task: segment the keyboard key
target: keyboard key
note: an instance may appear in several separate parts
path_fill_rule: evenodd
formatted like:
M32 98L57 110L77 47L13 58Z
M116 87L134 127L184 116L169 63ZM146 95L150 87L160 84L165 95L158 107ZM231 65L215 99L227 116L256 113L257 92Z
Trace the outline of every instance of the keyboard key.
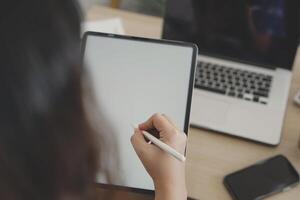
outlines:
M248 93L244 94L244 98L248 98L252 100L253 99L253 95L251 94L246 94Z
M235 95L235 93L233 92L229 92L228 95L234 97Z
M222 94L226 94L226 91L223 89L217 88L213 88L204 86L196 85L195 87L199 89L207 90L208 91L217 93Z
M257 91L264 93L268 93L269 91L269 89L261 87L257 89L259 90Z
M268 93L258 91L254 91L253 94L257 96L266 97L270 96L268 94Z
M272 81L272 77L270 76L266 76L262 79L265 81L270 82Z
M267 104L267 100L268 101L266 98L262 97L260 97L259 100L259 102L263 104Z

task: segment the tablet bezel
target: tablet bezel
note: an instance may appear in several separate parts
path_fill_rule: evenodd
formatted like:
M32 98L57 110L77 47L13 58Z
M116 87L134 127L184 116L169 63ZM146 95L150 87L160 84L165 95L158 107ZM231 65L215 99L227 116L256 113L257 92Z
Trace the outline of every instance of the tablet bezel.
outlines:
M146 38L131 36L127 36L107 33L95 32L93 32L89 31L84 33L82 40L81 54L82 58L82 66L84 66L84 60L86 45L87 40L89 36L95 36L111 38L128 40L144 42L155 43L176 46L187 47L192 48L193 52L192 54L192 58L190 74L189 86L187 98L186 111L184 125L184 132L187 136L188 135L191 107L194 84L196 64L198 53L198 48L195 44L184 42L167 40L163 40ZM134 188L125 186L120 186L111 184L97 183L97 185L105 189L122 190L122 191L135 192L147 194L154 194L154 190L150 190L138 188Z

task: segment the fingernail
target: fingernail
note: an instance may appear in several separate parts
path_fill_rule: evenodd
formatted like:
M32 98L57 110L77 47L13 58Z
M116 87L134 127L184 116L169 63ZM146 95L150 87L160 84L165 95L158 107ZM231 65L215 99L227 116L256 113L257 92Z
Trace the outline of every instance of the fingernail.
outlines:
M135 133L137 131L137 127L135 125L131 124L131 125L134 130Z

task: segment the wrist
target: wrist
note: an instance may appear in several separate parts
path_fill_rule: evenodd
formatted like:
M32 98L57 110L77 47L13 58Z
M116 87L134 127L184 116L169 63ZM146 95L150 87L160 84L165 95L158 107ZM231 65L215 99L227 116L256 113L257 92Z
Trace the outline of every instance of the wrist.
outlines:
M179 182L160 183L155 183L155 200L186 200L187 198L187 191L185 182L184 180Z

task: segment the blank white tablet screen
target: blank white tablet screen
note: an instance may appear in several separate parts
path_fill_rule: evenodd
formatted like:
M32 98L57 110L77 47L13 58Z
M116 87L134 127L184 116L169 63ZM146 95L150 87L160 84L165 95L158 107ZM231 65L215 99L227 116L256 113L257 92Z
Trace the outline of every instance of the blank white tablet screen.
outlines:
M118 177L111 180L110 184L138 188L153 190L154 186L150 177L145 170L133 149L130 140L133 130L131 124L138 124L146 120L155 113L164 113L171 117L180 130L184 130L185 119L187 111L188 94L192 67L193 51L192 47L150 42L91 35L88 35L86 42L84 59L86 68L91 77L94 92L97 105L105 120L103 127L111 127L110 130L101 130L101 134L115 134L115 145L107 145L118 150L118 155L106 158L100 162L112 162L107 159L118 159L118 172L110 172L118 175ZM107 181L100 174L97 182L107 183Z

